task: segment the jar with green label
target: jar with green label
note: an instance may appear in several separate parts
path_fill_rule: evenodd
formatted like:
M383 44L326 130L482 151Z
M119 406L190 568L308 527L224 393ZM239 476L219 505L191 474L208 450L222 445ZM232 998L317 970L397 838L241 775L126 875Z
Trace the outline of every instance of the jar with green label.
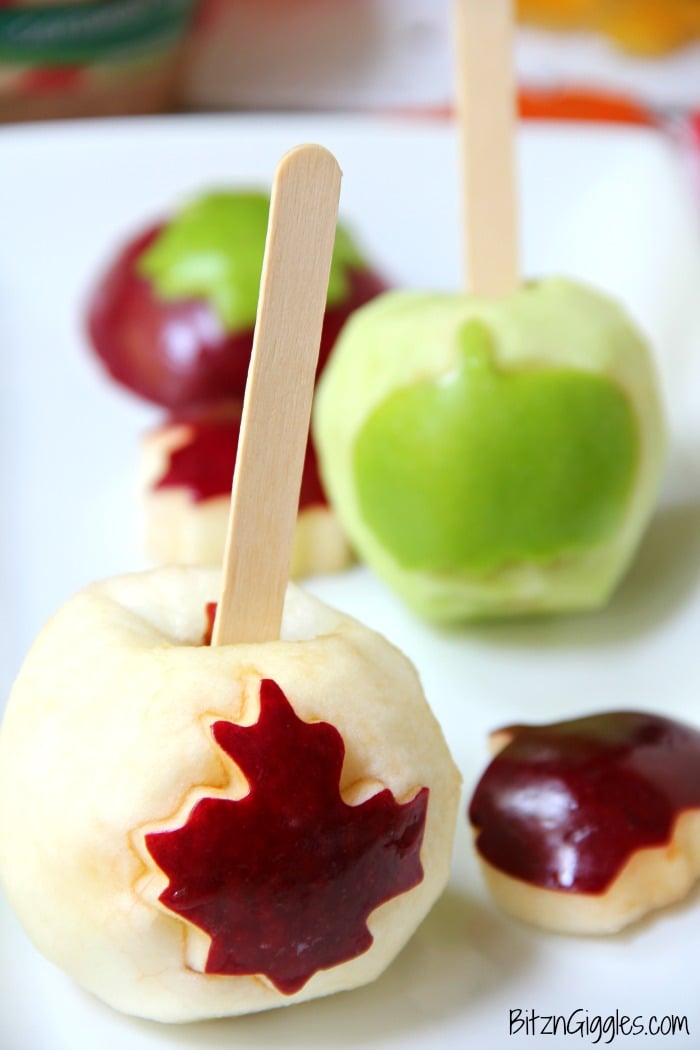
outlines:
M37 3L24 0L0 0L0 122L65 117L151 113L169 108L175 100L185 42L198 0L110 0L98 3L75 0L71 3Z

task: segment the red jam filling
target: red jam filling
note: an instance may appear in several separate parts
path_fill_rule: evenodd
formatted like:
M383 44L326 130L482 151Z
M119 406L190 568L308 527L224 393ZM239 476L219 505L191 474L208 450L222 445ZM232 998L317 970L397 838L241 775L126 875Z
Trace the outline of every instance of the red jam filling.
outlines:
M154 487L158 490L176 487L186 489L193 502L197 503L230 494L232 483L240 430L240 413L233 418L221 419L189 419L186 423L189 433L186 442L170 452L166 470ZM313 506L327 506L328 502L320 478L316 454L311 440L308 440L302 475L299 506L300 511Z
M202 643L204 645L211 645L218 603L216 602L208 602L205 606L206 627Z
M114 379L144 398L173 410L243 396L252 346L252 329L230 333L225 331L214 310L205 299L166 300L158 297L150 282L136 271L138 259L158 235L164 224L158 224L132 241L120 254L101 280L89 304L87 322L89 336L96 353ZM345 321L355 309L387 289L386 283L368 268L347 271L349 293L345 300L328 308L325 315L319 358L319 370L323 367Z
M504 731L513 735L509 744L493 759L476 787L469 809L469 818L476 831L476 849L490 865L511 876L542 888L591 894L603 894L637 850L669 844L678 815L700 805L700 731L654 714L620 711L543 726L513 726Z
M160 900L173 912L204 930L211 938L205 973L233 975L262 974L284 994L294 994L317 972L345 962L364 953L373 944L366 920L379 905L415 887L424 878L420 858L429 791L423 787L410 802L399 804L387 788L354 807L345 803L338 791L345 747L338 731L330 723L300 721L277 683L267 678L260 685L260 718L249 727L219 720L211 726L215 742L239 767L249 783L249 793L241 799L205 798L196 803L182 828L146 835L146 847L170 881Z

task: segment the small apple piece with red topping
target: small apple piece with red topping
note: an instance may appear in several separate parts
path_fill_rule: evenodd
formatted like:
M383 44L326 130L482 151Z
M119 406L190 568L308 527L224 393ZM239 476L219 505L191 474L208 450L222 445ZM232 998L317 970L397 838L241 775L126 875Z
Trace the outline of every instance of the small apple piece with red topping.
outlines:
M180 566L95 584L71 599L38 636L11 694L0 739L0 873L10 902L38 949L99 998L127 1013L164 1021L185 1021L257 1011L356 987L377 977L405 944L446 883L459 800L459 776L411 663L382 637L291 586L286 599L280 640L258 644L207 645L212 605L220 593L220 572Z
M232 480L240 431L242 404L238 401L195 413L182 414L147 433L141 442L145 496L145 545L148 556L156 563L221 565L227 530ZM352 552L328 503L319 475L314 447L309 439L302 477L299 507L290 570L293 580L315 574L343 571L353 561Z
M88 304L87 327L92 347L111 376L137 395L173 410L243 395L250 358L269 209L269 196L258 192L211 192L184 206L176 215L133 238L119 253L98 282ZM321 370L349 314L387 288L386 283L367 264L347 229L340 225L337 231L319 359Z
M314 435L323 482L344 530L357 553L419 613L434 621L449 621L594 608L605 602L630 562L656 500L665 450L663 413L650 350L622 309L602 294L563 278L534 282L499 300L456 294L392 292L363 307L349 321L320 380L315 403Z
M491 735L497 753L475 788L469 809L478 857L490 892L501 908L521 920L562 933L595 934L616 932L651 911L683 899L700 876L700 731L651 712L616 711L543 726L512 726Z

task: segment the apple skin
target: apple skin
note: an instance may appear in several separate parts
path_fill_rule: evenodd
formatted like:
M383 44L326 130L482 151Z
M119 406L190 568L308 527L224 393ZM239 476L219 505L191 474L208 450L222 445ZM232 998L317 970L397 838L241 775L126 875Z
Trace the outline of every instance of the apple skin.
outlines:
M10 697L0 737L0 873L7 897L37 948L84 987L120 1011L156 1020L181 1022L264 1010L354 987L376 978L404 945L444 887L448 875L459 802L460 777L410 661L381 636L290 585L285 604L281 641L214 648L203 643L207 603L219 597L220 575L216 570L171 567L97 583L73 597L42 630L25 660ZM351 805L387 786L401 802L425 785L430 793L421 855L424 877L418 885L377 908L368 919L374 942L363 955L314 974L300 992L286 996L261 977L208 975L192 963L191 938L203 935L157 901L166 881L143 844L146 833L182 827L194 797L241 797L240 773L213 743L209 726L218 719L248 725L258 721L260 678L274 678L302 720L334 724L346 744L339 790Z
M101 363L114 380L142 398L173 410L243 396L252 346L255 303L249 286L240 296L248 306L237 318L234 310L229 317L216 308L215 297L193 282L190 291L161 289L143 265L151 252L166 258L165 276L178 275L187 263L195 271L192 259L221 261L223 251L216 238L217 226L206 217L188 260L186 238L178 237L176 251L159 251L162 240L172 228L172 221L156 224L130 240L105 269L88 298L86 324L89 341ZM345 254L336 267L344 282L325 314L319 358L320 371L350 313L388 288L386 282L363 261L346 231L340 227ZM267 201L261 195L229 193L215 197L224 218L232 205L240 211L241 236L232 245L250 257L246 285L259 281L267 217ZM204 209L212 197L203 197L190 205L189 210ZM247 222L244 204L255 208L254 222ZM238 301L235 287L228 287L226 300ZM236 274L231 270L230 281L235 282Z
M437 623L593 608L605 603L630 561L656 500L666 445L663 411L651 356L646 343L617 304L593 290L560 277L530 284L508 298L487 301L456 294L390 292L357 312L337 343L317 390L313 428L323 484L355 551L419 614Z

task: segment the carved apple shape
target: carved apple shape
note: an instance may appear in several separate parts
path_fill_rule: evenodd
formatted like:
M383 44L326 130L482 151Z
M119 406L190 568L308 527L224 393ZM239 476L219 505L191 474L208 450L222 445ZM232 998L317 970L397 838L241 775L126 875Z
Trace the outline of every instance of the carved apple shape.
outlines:
M87 329L93 348L112 377L136 394L173 410L243 395L249 362L269 209L269 197L259 192L221 191L202 196L183 207L176 215L135 237L119 253L100 278L88 304ZM346 228L338 227L318 368L322 367L343 325L353 310L386 289L386 283L368 267Z
M324 484L346 533L361 556L419 612L437 621L591 607L606 600L630 559L655 500L664 453L664 427L652 362L645 342L615 304L590 289L559 279L529 285L510 298L488 302L456 295L389 293L358 312L339 342L318 388L314 430Z
M218 571L172 567L93 585L69 601L43 630L28 655L11 695L0 739L0 873L10 902L37 947L83 986L119 1010L160 1021L183 1021L261 1010L358 986L378 976L409 938L446 882L459 800L459 776L410 662L380 636L291 586L287 595L280 642L210 647L205 636L220 582Z

